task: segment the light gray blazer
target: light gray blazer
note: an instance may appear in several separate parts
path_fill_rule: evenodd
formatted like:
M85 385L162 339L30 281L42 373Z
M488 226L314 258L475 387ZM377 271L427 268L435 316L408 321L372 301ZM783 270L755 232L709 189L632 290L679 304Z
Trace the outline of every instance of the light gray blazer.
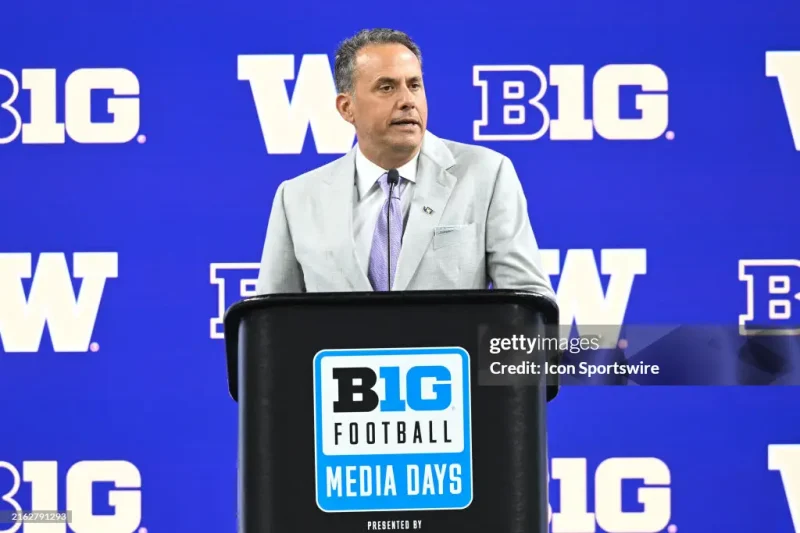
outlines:
M556 300L548 277L543 271L538 246L528 217L527 204L519 179L509 158L487 148L444 140L426 131L421 151L416 182L396 271L393 290L428 290L485 289L490 281L494 288L527 290ZM359 266L355 253L352 225L355 167L354 149L330 163L282 183L276 193L268 224L257 284L258 294L316 292L373 291L364 266Z

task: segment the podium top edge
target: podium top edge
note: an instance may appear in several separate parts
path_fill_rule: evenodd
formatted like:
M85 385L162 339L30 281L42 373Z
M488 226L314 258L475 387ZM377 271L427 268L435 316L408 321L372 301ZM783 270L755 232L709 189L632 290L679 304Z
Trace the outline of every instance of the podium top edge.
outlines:
M492 289L490 290L451 290L368 292L333 292L269 294L253 296L237 301L226 310L222 321L227 326L232 322L237 322L243 313L254 309L293 304L312 305L340 305L412 303L416 304L435 303L480 303L532 305L549 317L558 312L558 304L550 298L530 291L510 289Z

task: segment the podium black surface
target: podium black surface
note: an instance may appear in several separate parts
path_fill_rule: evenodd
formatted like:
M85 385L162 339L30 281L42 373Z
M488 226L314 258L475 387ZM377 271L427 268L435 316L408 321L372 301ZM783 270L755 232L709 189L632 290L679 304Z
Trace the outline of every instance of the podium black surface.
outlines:
M548 299L529 293L491 289L487 291L420 291L377 293L319 293L260 296L239 301L228 309L224 317L229 393L238 402L239 424L238 515L240 533L338 533L368 531L423 531L429 533L546 533L547 529L546 402L556 395L558 384L539 376L499 376L489 374L489 364L504 357L489 351L490 339L520 335L530 338L547 336L546 329L558 325L558 308ZM516 355L540 364L554 355L545 349Z

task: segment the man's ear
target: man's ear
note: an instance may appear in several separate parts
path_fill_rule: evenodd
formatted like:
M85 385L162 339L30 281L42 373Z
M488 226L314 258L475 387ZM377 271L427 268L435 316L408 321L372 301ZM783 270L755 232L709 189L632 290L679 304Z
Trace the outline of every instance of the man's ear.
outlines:
M336 107L340 115L346 121L351 124L354 124L354 118L352 108L352 99L351 95L347 94L338 94L336 100Z

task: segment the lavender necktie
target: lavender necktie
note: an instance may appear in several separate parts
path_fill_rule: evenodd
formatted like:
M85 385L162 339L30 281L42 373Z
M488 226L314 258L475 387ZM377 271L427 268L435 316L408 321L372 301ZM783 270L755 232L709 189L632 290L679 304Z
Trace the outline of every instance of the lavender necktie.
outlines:
M400 196L405 185L405 181L401 177L398 184L393 187L391 199L389 196L389 185L387 180L388 174L383 174L378 181L383 193L387 198L381 210L376 223L369 260L368 277L375 291L389 291L393 283L401 246L403 228Z

